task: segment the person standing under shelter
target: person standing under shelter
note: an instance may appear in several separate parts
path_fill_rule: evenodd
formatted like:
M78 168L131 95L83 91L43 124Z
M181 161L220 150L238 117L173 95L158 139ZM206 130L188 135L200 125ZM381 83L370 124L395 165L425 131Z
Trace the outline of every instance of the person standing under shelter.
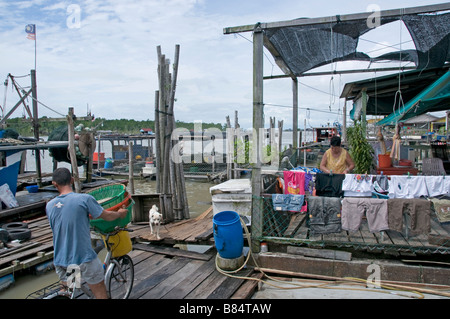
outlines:
M350 155L341 145L341 138L338 136L333 136L330 141L330 148L324 154L320 166L320 170L325 173L346 174L350 173L354 169L355 165Z
M95 199L92 195L84 194L74 193L72 189L73 178L70 172L67 168L58 168L53 172L52 179L52 183L60 194L46 204L46 213L53 233L54 259L55 270L63 284L67 281L66 270L69 265L78 265L80 270L81 278L86 281L96 299L108 299L104 278L103 264L98 257L91 244L90 227L89 221L90 217L94 219L101 218L107 221L111 221L120 218L124 218L129 210L122 208L116 211L106 211Z

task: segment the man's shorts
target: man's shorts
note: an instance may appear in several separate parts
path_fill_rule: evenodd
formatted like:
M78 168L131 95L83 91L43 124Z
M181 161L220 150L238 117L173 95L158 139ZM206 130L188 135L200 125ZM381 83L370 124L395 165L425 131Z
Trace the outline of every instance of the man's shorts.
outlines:
M79 274L81 274L81 279L90 284L97 284L104 280L104 272L103 265L99 259L100 258L96 258L91 261L82 264L78 266L74 265L75 268L79 266ZM61 281L67 282L67 267L55 266L55 270Z

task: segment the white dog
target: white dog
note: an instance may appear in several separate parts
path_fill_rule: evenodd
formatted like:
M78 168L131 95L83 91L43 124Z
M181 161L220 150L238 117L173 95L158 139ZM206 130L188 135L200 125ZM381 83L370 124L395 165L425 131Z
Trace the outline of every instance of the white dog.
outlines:
M156 236L159 241L160 238L159 233L159 229L161 224L162 216L162 214L158 212L159 210L157 206L155 205L153 205L151 209L149 211L149 223L151 231L151 234L154 234L153 229L153 225L155 226L156 232Z

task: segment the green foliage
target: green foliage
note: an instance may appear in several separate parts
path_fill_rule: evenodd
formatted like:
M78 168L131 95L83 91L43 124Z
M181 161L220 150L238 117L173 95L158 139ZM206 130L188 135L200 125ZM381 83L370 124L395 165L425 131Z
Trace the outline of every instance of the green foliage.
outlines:
M369 173L375 168L374 157L374 151L372 147L367 140L364 133L363 127L359 121L355 121L354 127L347 127L347 138L349 143L350 149L350 154L355 164L354 173L358 174L362 174Z
M97 118L93 121L81 121L75 120L75 126L82 124L86 127L95 128L98 130L109 130L115 132L126 134L140 134L140 129L146 128L150 128L155 132L153 120L138 121L131 119L119 119L109 120L101 118ZM26 122L21 118L12 118L7 120L8 126L18 132L22 136L33 136L32 126L30 122ZM40 129L40 136L47 136L55 129L65 123L64 121L46 121L46 116L39 119ZM202 129L215 128L221 130L225 130L225 124L215 123L202 123L201 125ZM176 128L185 128L189 130L194 130L194 123L176 121Z

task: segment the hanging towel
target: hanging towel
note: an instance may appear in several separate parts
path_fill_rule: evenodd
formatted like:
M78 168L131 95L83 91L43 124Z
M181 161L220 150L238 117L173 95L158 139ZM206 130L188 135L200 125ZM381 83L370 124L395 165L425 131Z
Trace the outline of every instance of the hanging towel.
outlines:
M285 184L284 189L284 193L286 194L301 195L305 195L305 172L301 171L285 171L283 172L284 176L284 182Z
M342 185L345 175L343 174L328 174L323 173L319 174L316 174L315 186L316 190L316 196L337 197L343 197L344 194L342 190Z
M371 197L373 189L372 179L373 177L372 175L354 174L346 174L342 184L342 189L344 192L344 196L349 197Z
M425 181L429 197L435 197L441 195L450 193L450 177L446 176L425 176Z
M419 198L423 196L426 197L428 196L428 192L427 187L425 181L425 176L408 176L400 175L402 176L392 175L389 184L389 198Z

